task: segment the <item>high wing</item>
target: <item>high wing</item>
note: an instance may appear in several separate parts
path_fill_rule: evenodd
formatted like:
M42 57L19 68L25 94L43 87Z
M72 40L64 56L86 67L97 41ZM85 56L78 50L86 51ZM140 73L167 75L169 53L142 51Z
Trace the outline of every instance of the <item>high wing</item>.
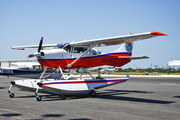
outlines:
M85 41L75 42L70 43L70 45L86 46L92 45L92 44L96 43L96 46L94 47L98 47L107 46L121 44L123 43L136 41L150 38L158 36L168 36L168 35L163 33L157 32L148 32L146 33L136 34L132 34L123 36L119 36L106 38L97 39L89 40Z
M16 46L10 48L12 49L20 50L31 49L38 49L39 45L30 45L26 46ZM42 45L42 49L52 49L58 44L48 44L46 45Z
M94 47L98 47L114 45L121 44L123 43L136 41L150 38L158 36L168 36L168 35L163 33L157 32L146 32L148 33L132 34L123 36L119 36L106 38L96 39L84 41L75 42L71 42L70 45L75 46L75 45L78 46L89 46L94 45ZM12 47L10 48L20 50L29 49L38 49L39 45L31 45L27 46L19 46ZM42 45L42 49L50 49L54 48L57 44L50 44L46 45Z

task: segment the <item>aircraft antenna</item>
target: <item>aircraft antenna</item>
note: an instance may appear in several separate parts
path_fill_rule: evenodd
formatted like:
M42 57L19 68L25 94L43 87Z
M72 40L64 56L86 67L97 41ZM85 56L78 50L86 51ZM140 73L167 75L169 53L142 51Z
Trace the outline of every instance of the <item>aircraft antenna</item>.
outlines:
M74 42L75 39L74 38L71 42L71 43Z
M84 42L87 38L87 37L83 40Z

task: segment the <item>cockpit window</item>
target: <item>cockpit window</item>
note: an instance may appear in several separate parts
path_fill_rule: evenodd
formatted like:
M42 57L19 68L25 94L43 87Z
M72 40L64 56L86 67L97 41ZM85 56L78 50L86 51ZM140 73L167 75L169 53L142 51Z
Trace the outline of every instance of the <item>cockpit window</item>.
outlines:
M66 45L63 49L69 52L71 52L71 46L70 45Z

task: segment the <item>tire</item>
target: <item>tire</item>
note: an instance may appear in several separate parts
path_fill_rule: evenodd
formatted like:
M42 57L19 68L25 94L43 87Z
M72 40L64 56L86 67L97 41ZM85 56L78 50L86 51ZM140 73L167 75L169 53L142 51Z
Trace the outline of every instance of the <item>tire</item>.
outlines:
M96 95L96 94L95 90L93 90L88 94L93 97Z
M14 98L15 97L14 93L11 93L9 94L10 98Z
M41 101L42 99L42 97L40 96L38 96L36 97L37 101Z

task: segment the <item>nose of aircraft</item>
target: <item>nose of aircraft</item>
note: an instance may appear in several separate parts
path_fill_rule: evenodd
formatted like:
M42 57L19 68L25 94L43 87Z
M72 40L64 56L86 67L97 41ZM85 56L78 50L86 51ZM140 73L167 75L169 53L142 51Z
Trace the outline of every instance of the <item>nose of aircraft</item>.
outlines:
M29 58L37 56L36 57L44 56L44 52L41 52L43 42L43 38L42 36L38 47L38 51L36 53L28 55L27 57Z
M35 57L39 57L44 56L44 52L36 52L36 53L28 55L27 58Z

